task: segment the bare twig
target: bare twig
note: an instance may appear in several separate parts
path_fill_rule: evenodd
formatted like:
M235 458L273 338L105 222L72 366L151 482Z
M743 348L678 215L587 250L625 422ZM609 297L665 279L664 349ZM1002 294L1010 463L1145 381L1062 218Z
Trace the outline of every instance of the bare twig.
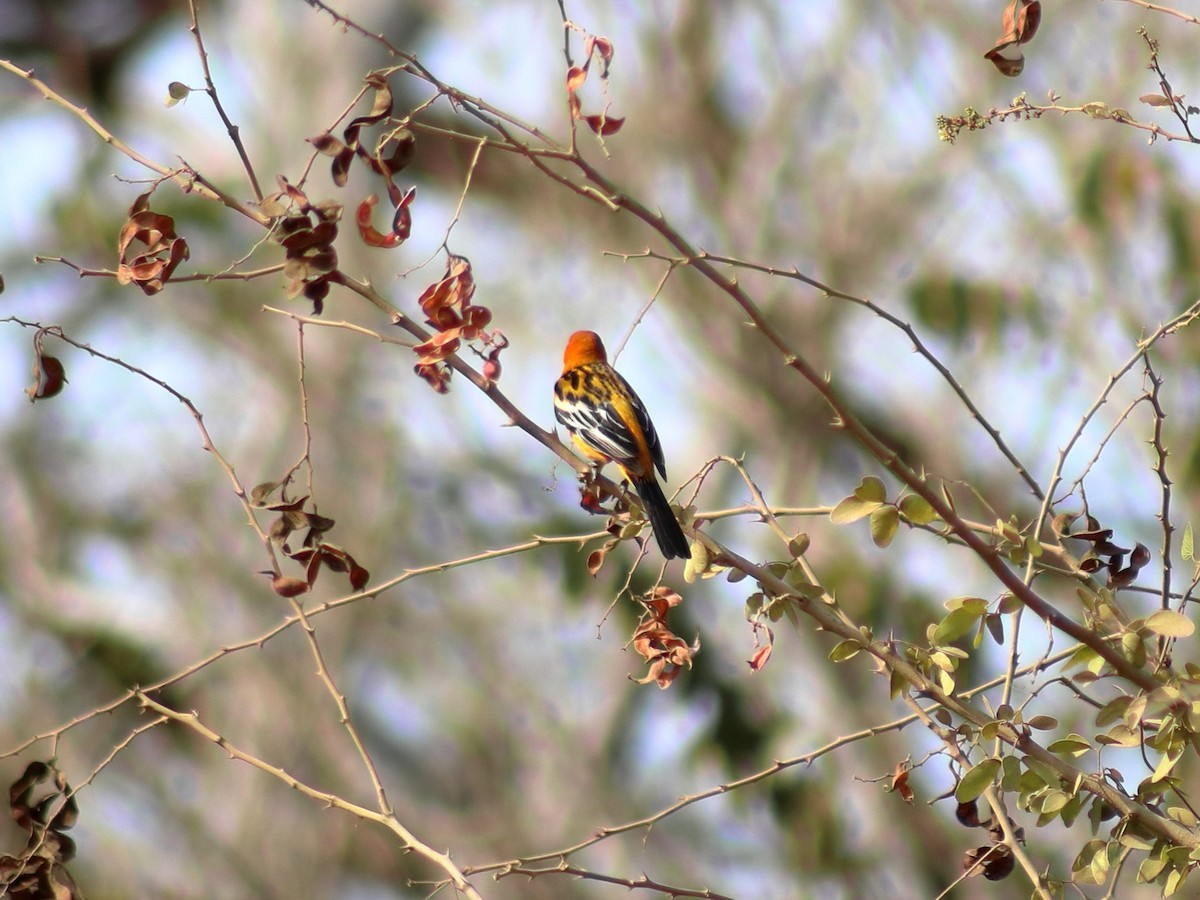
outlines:
M481 896L447 854L441 853L417 838L415 834L400 823L391 812L377 811L352 803L337 795L318 790L292 776L284 770L248 753L202 723L195 713L183 713L172 709L155 700L144 691L138 689L134 695L141 706L188 728L219 747L232 758L245 763L277 779L294 790L327 806L342 810L360 819L382 825L391 831L399 838L404 849L416 853L443 871L456 889L473 900L482 900Z
M205 90L221 120L225 126L245 169L256 201L261 202L264 197L253 167L240 136L240 129L229 118L220 100L218 92L212 78L198 20L196 0L187 0L191 19L189 29L195 41L206 85Z
M216 200L259 224L266 225L269 220L263 213L216 190L202 181L198 185L196 177L180 170L167 167L144 156L111 133L86 109L71 103L35 76L32 70L24 70L5 59L0 59L0 68L20 77L37 90L47 99L57 104L78 118L101 138L101 140L140 165L174 181L186 193L197 192L211 200Z

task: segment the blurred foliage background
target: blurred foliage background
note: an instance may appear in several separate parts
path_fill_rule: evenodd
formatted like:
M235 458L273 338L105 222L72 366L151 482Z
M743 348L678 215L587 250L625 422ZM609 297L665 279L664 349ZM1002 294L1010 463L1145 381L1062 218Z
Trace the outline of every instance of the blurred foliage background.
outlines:
M1137 26L1148 26L1177 92L1200 83L1189 24L1124 2L1054 3L1017 79L1004 78L981 57L999 34L1002 3L571 2L566 15L613 42L612 108L627 124L602 147L581 133L588 158L705 250L809 275L909 320L1038 480L1137 339L1197 299L1196 164L1191 147L1080 114L1001 123L941 144L934 117L1060 93L1064 106L1100 100L1154 120L1135 98L1157 88ZM553 851L906 712L862 659L834 667L826 635L781 630L770 665L753 674L744 584L669 581L685 595L676 632L703 640L696 666L665 692L629 681L644 671L626 644L638 610L621 592L635 554L625 546L591 579L579 548L562 544L427 575L314 620L325 657L365 735L401 821L466 867ZM269 588L262 549L185 408L153 384L75 350L60 348L70 383L60 398L28 405L31 332L8 322L0 331L0 497L8 522L0 549L0 627L7 658L0 695L1 774L14 780L29 759L53 757L78 784L146 719L129 703L40 743L25 742L276 625L290 610ZM178 282L154 297L32 256L62 256L83 267L115 268L116 235L147 174L14 74L0 74L0 263L3 315L61 325L71 336L150 372L190 398L245 485L278 479L303 451L295 323L262 307L287 305L279 279ZM370 568L373 581L543 536L600 529L577 507L574 475L461 379L442 397L413 376L410 351L345 330L305 328L315 503L338 523L329 537ZM317 805L177 727L140 734L81 793L74 875L89 897L424 897L435 873L378 829ZM914 771L915 805L883 790L898 761L921 762L938 742L917 726L859 741L573 856L589 871L753 897L939 897L977 838L953 820L952 777L938 760ZM684 269L672 275L617 361L655 415L675 488L716 455L740 457L771 504L825 510L879 468L833 426L826 409L712 288ZM632 255L666 250L639 224L566 191L511 154L483 153L448 245L473 261L479 301L510 339L500 388L545 428L565 335L586 326L616 346L653 295L666 265ZM239 159L203 93L166 109L167 83L204 84L184 2L2 0L0 55L37 75L131 146L167 166L184 160L236 198L250 197ZM1028 519L1038 508L1029 490L905 335L869 312L782 277L737 273L768 315L912 465L973 487L999 517ZM225 2L199 7L214 80L267 191L278 173L296 181L369 69L389 62L379 47L300 1ZM563 138L567 134L561 13L550 0L347 2L338 9L422 60L441 80ZM225 655L167 691L162 700L313 786L370 805L372 789L295 627L265 644ZM837 528L823 514L786 520L813 538L809 558L849 616L918 642L952 596L998 593L981 564L927 533L902 531L887 551L871 545L865 523ZM348 225L338 245L343 270L371 282L405 312L444 266L439 254L469 171L471 147L424 134L402 180L417 185L412 240L392 252L362 247ZM1162 545L1147 418L1134 415L1087 474L1089 507L1123 540ZM153 197L192 246L180 274L276 264L281 256L253 223L166 184ZM1176 523L1190 519L1198 470L1196 333L1186 330L1160 346ZM625 889L561 876L477 878L485 897L609 897ZM1132 376L1084 433L1065 475L1077 478L1140 384ZM752 559L785 554L752 516L719 520L711 532ZM1056 825L1030 833L1030 855L1064 877L1081 838ZM361 166L337 189L318 158L307 192L353 205L378 186ZM357 296L334 288L324 317L387 332L387 320ZM746 487L727 466L704 483L702 511L746 503ZM1036 708L1087 729L1069 691L1050 687ZM427 84L394 77L398 114L431 97ZM1001 898L1029 895L1021 876L962 889ZM972 662L980 680L1002 669L1003 649L987 643ZM342 596L345 580L325 577L308 604ZM470 129L443 101L424 121ZM657 573L653 554L631 581L644 590ZM4 848L19 849L24 834L7 826Z

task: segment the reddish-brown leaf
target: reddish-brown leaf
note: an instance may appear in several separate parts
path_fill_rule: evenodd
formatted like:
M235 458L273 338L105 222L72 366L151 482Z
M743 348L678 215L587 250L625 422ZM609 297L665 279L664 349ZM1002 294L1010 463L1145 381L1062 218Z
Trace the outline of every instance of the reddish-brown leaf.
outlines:
M610 63L613 57L614 51L613 44L609 39L602 37L596 37L592 39L594 48L599 54L605 63Z
M915 795L913 790L909 783L909 779L910 769L907 763L902 762L897 765L894 771L892 781L892 790L900 794L906 803L913 804Z
M625 121L625 117L610 117L603 115L589 115L583 118L589 128L595 133L602 136L608 136L617 133L621 128Z
M308 582L300 579L278 575L273 577L272 582L272 589L280 596L288 598L298 596L308 591L310 586Z
M1004 47L1011 46L1010 42L992 49L985 54L985 58L992 62L1001 74L1010 77L1015 77L1023 71L1024 65L1024 55L1011 59L1004 56L1000 52Z
M568 94L572 95L585 83L587 76L587 71L586 67L571 67L567 73L566 86Z
M597 575L606 559L611 544L607 544L588 555L586 566L588 573L594 577Z
M1017 19L1016 29L1018 42L1023 44L1031 40L1035 36L1040 25L1041 15L1041 5L1040 0L1022 0L1022 7Z
M308 139L315 149L324 155L336 157L345 149L345 145L339 140L329 133L324 133Z
M445 394L449 392L449 383L451 379L452 370L442 364L430 364L418 363L414 368L414 372L423 379L439 394Z
M421 364L428 364L442 361L447 357L457 352L461 344L461 340L455 331L447 331L434 334L429 340L421 343L414 347L414 351L420 358Z
M38 352L35 358L33 369L34 382L26 392L31 402L55 396L60 393L67 381L62 363L55 357Z
M773 650L773 643L766 643L755 650L748 662L751 669L756 672L761 670L769 660Z
M371 223L372 212L379 199L377 194L371 194L359 204L356 216L356 222L361 239L367 246L390 249L398 246L403 240L395 233L384 234L377 230Z

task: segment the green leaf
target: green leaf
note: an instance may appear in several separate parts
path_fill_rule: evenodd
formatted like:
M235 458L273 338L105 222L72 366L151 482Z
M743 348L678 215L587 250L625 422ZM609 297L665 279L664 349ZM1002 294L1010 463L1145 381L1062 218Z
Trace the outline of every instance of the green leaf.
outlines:
M1096 736L1097 743L1105 745L1112 745L1129 748L1136 747L1141 744L1141 733L1123 724L1117 724L1107 732Z
M900 501L899 508L902 515L915 525L926 525L935 520L937 516L932 506L923 498L917 495L907 495Z
M1119 720L1123 717L1133 699L1125 694L1115 698L1107 704L1096 714L1095 723L1099 728Z
M1030 728L1037 730L1052 730L1058 727L1059 722L1056 718L1046 715L1035 715L1027 720L1026 723Z
M1036 758L1027 755L1022 757L1022 761L1028 773L1032 774L1042 785L1052 785L1057 786L1060 780L1056 771L1047 764Z
M1095 884L1102 884L1107 880L1107 876L1111 868L1111 862L1108 854L1106 845L1104 849L1093 856L1090 863L1090 869L1096 880Z
M1004 791L1012 791L1017 789L1021 774L1021 768L1020 761L1014 756L1006 756L1003 760L1003 773L1001 782L1001 786Z
M1102 657L1089 647L1081 645L1062 666L1065 671L1076 666L1089 666L1093 661L1098 659L1103 661Z
M1092 749L1090 743L1083 737L1075 733L1071 734L1050 744L1047 748L1049 752L1060 755L1080 756Z
M1005 592L1000 598L998 608L998 612L1002 614L1008 614L1015 613L1025 605L1011 592Z
M895 535L899 525L899 513L895 506L879 506L871 515L870 513L870 525L872 541L881 549L889 546Z
M1001 645L1004 643L1004 631L1003 618L997 614L988 614L985 618L985 624L992 638L996 644Z
M1171 806L1167 810L1167 814L1169 818L1179 822L1186 827L1193 828L1200 822L1192 811L1182 807Z
M829 652L829 658L835 662L841 662L850 659L859 653L863 648L862 643L855 639L848 639L840 642Z
M1097 873L1092 869L1094 861L1098 858L1104 858L1103 867L1107 872L1106 842L1099 839L1094 839L1089 841L1083 846L1071 865L1073 879L1077 882L1087 884L1096 884L1103 883L1103 877L1097 877Z
M1194 561L1194 541L1192 524L1189 522L1185 524L1182 535L1181 548L1181 552L1182 558L1186 561Z
M1118 843L1125 847L1135 850L1142 851L1150 851L1153 847L1153 843L1142 838L1128 831L1124 831L1118 838Z
M882 505L879 501L865 501L853 496L849 496L840 501L830 512L830 519L833 524L840 525L849 524L869 515Z
M1167 897L1172 896L1182 885L1188 874L1180 869L1173 869L1168 875L1163 888L1162 896Z
M1137 878L1138 883L1152 883L1167 866L1168 861L1165 857L1160 859L1148 858L1144 859L1138 869Z
M963 596L953 598L944 604L948 610L954 610L962 608L969 609L978 615L983 615L988 609L988 602L982 598L970 596Z
M1160 759L1150 780L1152 783L1160 781L1168 775L1182 757L1182 753L1166 754Z
M955 798L960 804L976 799L992 784L1002 765L1001 759L993 757L984 760L966 772L955 790Z
M1042 814L1056 814L1062 810L1070 800L1070 795L1063 791L1059 790L1051 790L1044 796L1041 808Z
M883 482L878 478L874 476L866 476L862 480L854 492L854 496L860 500L870 502L883 503L886 499L886 491Z
M1154 613L1145 620L1145 627L1156 634L1166 637L1183 638L1191 636L1195 630L1195 625L1187 616L1173 610L1163 609Z
M979 613L966 608L959 608L950 612L937 626L934 633L933 644L949 644L970 633L975 627L980 617Z
M191 88L180 82L174 81L169 83L167 96L164 100L164 103L168 108L174 106L190 94Z
M1071 799L1064 809L1060 813L1064 825L1070 828L1074 823L1082 809L1085 802L1085 796L1082 794L1075 794Z

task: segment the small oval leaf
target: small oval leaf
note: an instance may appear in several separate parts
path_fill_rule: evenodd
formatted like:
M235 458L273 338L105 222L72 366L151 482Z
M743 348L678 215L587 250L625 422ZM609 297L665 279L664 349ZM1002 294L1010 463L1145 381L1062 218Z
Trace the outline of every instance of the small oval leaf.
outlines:
M899 525L899 512L895 506L881 506L870 514L870 524L872 540L881 549L888 547L894 538Z
M865 476L857 487L854 492L854 496L861 500L881 503L886 500L886 491L883 482L878 478L874 476Z
M965 773L955 791L955 798L961 804L977 798L992 784L1002 765L1001 759L992 757L984 760Z
M1195 625L1187 616L1173 610L1164 609L1156 612L1147 618L1145 622L1145 627L1156 634L1166 637L1183 638L1191 636L1195 630Z

